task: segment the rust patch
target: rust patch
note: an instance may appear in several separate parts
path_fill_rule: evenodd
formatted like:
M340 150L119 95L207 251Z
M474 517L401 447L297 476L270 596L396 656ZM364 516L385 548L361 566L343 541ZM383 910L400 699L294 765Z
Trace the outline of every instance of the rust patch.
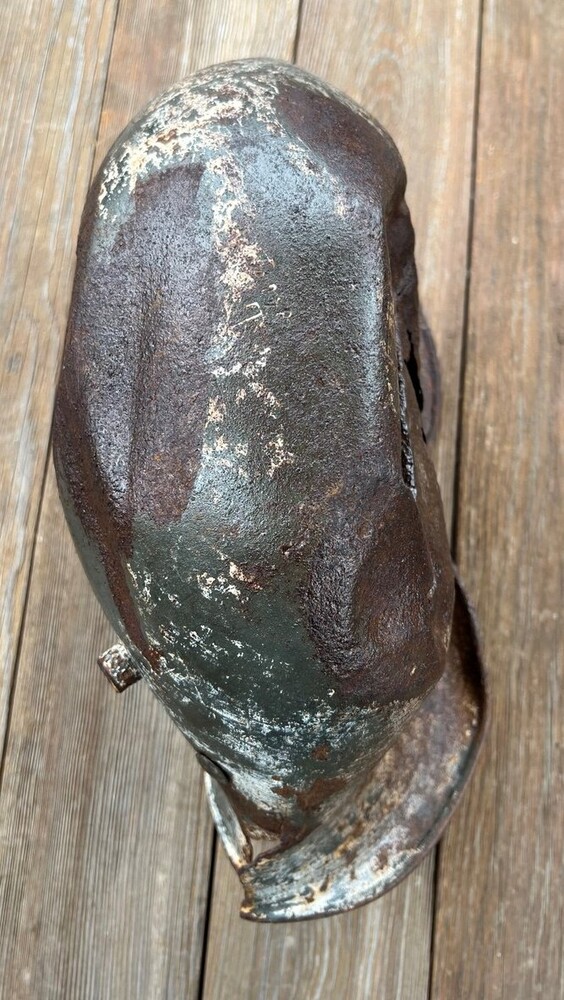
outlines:
M366 114L354 110L351 106L325 94L311 91L287 81L281 81L275 105L281 122L287 127L289 132L308 146L338 176L345 178L349 190L356 189L364 201L374 201L387 208L398 195L402 197L406 182L405 169L393 141Z
M178 128L170 128L166 133L162 133L156 137L156 140L161 143L165 144L169 142L178 137Z
M130 638L155 671L159 671L161 652L147 641L129 587L126 564L132 555L132 524L135 516L147 516L161 526L182 517L199 464L208 402L208 380L203 361L210 328L209 311L215 305L216 287L211 272L210 254L196 238L186 243L185 232L194 226L195 200L203 168L185 165L137 186L134 197L135 213L123 224L109 254L97 253L95 234L97 186L92 187L86 206L79 239L76 275L54 417L54 456L59 482L64 484L90 542L97 546L118 612Z
M136 215L124 229L126 244L132 248L133 259L124 263L128 273L143 283L142 296L143 305L137 329L139 344L134 386L129 469L129 494L132 515L147 515L157 524L163 525L179 520L185 509L199 467L208 405L209 377L206 370L204 352L210 329L209 307L215 299L209 274L210 268L195 259L195 247L186 241L185 234L197 217L195 200L204 168L184 166L166 174L154 177L135 189ZM158 281L157 294L152 293L154 280ZM208 290L203 294L198 282L203 282Z
M275 793L281 797L286 799L290 799L296 796L296 790L289 786L285 785L274 789Z
M260 838L266 834L277 838L279 845L272 850L276 852L299 842L306 834L308 830L308 824L294 822L281 814L270 811L266 812L240 793L233 783L230 783L223 788L232 805L243 828L249 837Z
M451 617L454 594L452 569L444 527L434 518L424 519L415 500L406 488L383 487L377 496L360 498L345 514L339 514L335 529L314 557L306 599L309 615L309 630L321 660L334 678L341 695L362 704L378 703L383 706L422 697L439 678L446 662L447 649L443 639ZM430 544L425 527L437 532Z
M331 796L342 789L346 786L346 780L340 777L328 778L319 777L315 779L310 787L303 790L299 790L287 785L275 789L276 793L282 797L287 798L295 798L300 809L306 814L316 810L321 805Z
M358 853L361 839L365 829L365 824L360 819L352 827L348 834L333 852L335 857L345 857L349 864L352 862Z

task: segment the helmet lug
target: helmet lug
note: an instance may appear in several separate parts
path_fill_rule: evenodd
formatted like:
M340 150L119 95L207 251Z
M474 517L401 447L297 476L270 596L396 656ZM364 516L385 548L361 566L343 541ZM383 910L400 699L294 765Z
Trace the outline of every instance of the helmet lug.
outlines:
M120 693L142 678L142 674L138 666L132 659L124 644L118 643L106 650L97 660L99 667L116 692Z

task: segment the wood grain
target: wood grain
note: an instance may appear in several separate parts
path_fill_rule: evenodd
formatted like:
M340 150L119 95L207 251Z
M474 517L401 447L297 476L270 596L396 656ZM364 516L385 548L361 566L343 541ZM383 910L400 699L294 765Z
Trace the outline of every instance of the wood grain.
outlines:
M59 506L53 475L50 471L39 534L0 805L0 851L2 859L2 904L0 910L0 996L13 998L190 997L197 996L211 843L211 830L194 755L142 684L120 697L114 693L94 664L97 653L114 639L86 585Z
M0 995L13 998L189 998L198 996L212 834L200 774L189 747L141 685L118 700L95 667L95 656L112 640L71 547L50 471L42 510L12 712L0 808L0 849L3 889L0 910ZM224 4L203 2L165 7L159 2L122 0L114 33L97 159L144 100L203 63L270 50L272 55L290 54L295 26L289 6L275 8L246 0L226 20ZM45 374L43 406L50 415L55 385L55 370ZM68 248L66 267L72 272L74 247ZM79 188L75 212L81 211L84 192ZM219 33L219 24L227 25L227 35Z
M485 8L468 351L464 387L457 549L462 568L478 606L490 676L492 700L491 730L481 765L461 811L449 828L440 855L433 997L478 1000L557 998L564 995L563 939L564 917L563 751L564 735L561 694L564 687L562 614L564 513L562 501L562 442L564 438L564 386L562 382L562 334L564 314L564 249L559 198L564 185L564 63L564 13L559 2L530 5L522 1L490 0Z
M79 218L90 175L115 15L116 0L55 0L49 3L26 0L0 5L0 91L3 100L0 121L0 172L2 177L3 217L0 229L0 313L2 329L0 352L0 553L0 747L4 741L10 691L28 579L34 534L46 460L54 389L72 277L72 263Z
M350 2L343 4L304 0L297 63L325 78L364 105L389 129L406 160L409 180L408 199L416 229L422 298L435 334L443 368L443 421L438 456L438 469L448 521L453 489L458 387L464 310L466 253L469 212L478 4L448 3L439 8L430 0L410 4ZM321 997L426 999L430 971L433 859L429 857L417 873L380 901L351 914L301 925L250 926L236 918L241 894L235 875L219 856L214 884L204 992L205 999L308 1000Z

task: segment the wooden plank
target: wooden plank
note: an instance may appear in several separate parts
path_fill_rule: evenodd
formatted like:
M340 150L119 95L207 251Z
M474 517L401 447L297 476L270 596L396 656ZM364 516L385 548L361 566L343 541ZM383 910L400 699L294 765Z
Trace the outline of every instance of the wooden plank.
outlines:
M0 313L3 333L0 349L0 396L2 407L0 430L0 656L0 747L4 743L9 697L28 580L34 532L46 460L54 389L72 276L73 256L79 217L90 174L115 15L116 0L25 0L0 5L0 89L3 105L0 127L0 169L3 191L3 224L0 230Z
M187 744L141 684L119 700L103 680L94 663L96 656L112 639L86 583L66 532L51 471L42 510L11 719L0 808L0 848L3 888L0 906L0 995L12 998L63 997L193 998L198 996L212 832L198 767ZM220 0L164 5L154 0L121 0L113 45L99 146L104 151L135 110L151 95L204 62L262 52L271 33L270 49L274 55L289 55L294 34L296 7L245 1L227 15ZM51 409L54 388L54 371L46 373L42 386ZM84 192L79 188L75 209L80 212Z
M41 521L13 712L1 801L0 842L3 881L0 914L0 996L14 998L75 997L79 998L197 996L212 830L194 755L157 703L140 684L119 698L95 666L95 656L114 639L86 585L60 510L53 475L50 471Z
M477 603L491 683L492 721L483 759L470 791L441 848L432 996L521 1000L564 996L563 940L564 912L563 757L562 692L562 540L564 536L561 451L564 437L564 386L562 382L563 273L564 250L559 195L563 188L564 16L559 0L533 6L521 0L488 0L485 10L478 143L476 198L467 360L465 373L457 549L462 569Z
M325 78L369 108L392 133L406 161L409 179L408 198L416 229L422 299L436 338L443 369L443 416L437 463L448 522L452 499L469 206L478 3L453 2L438 6L430 0L420 0L406 7L393 3L304 1L297 63ZM255 998L306 1000L326 996L427 999L431 946L433 861L430 857L413 876L382 900L352 914L300 925L250 926L236 918L240 893L235 875L220 855L214 885L204 995L207 1000Z

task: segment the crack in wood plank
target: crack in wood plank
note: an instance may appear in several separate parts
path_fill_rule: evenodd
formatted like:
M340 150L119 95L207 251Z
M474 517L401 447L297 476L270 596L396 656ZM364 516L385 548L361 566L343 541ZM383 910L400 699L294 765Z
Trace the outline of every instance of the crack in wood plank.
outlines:
M0 435L0 661L3 666L0 693L0 744L4 744L8 711L47 454L53 396L72 275L71 256L92 165L92 141L98 125L116 8L113 0L60 0L47 6L28 0L22 5L3 5L0 61L4 102L0 136L5 222L0 232L0 262L4 279L0 295L4 334L0 358L0 395L2 399L2 429Z

